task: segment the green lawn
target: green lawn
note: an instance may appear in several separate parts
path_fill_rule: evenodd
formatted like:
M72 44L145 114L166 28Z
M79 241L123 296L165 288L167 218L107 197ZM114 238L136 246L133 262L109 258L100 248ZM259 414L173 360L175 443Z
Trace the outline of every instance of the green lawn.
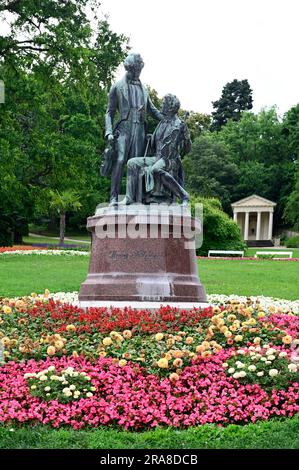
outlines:
M247 248L246 252L246 256L250 257L256 255L254 254L258 251L272 251L276 252L277 251L281 251L292 252L293 254L293 258L299 258L299 249L297 248L283 248L279 249L268 247L270 248Z
M76 431L69 429L54 430L44 426L30 428L26 426L10 431L11 427L0 427L0 449L35 449L40 448L55 449L59 448L84 449L188 449L275 449L299 449L299 416L294 418L280 421L272 421L242 426L232 425L223 428L212 425L204 425L186 430L162 429L138 433L101 428L88 431Z
M261 295L277 297L295 300L299 298L299 288L298 284L299 272L299 262L261 260L257 261L221 260L199 259L199 272L201 280L209 294L216 293L246 295ZM33 292L42 292L47 288L53 291L71 291L78 290L81 282L85 279L88 267L88 257L27 255L22 256L12 255L0 255L0 295L7 296L27 295Z

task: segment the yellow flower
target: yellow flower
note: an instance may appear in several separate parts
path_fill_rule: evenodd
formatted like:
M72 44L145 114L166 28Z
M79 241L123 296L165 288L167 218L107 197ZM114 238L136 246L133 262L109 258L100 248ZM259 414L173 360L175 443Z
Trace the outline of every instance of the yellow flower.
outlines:
M166 343L168 348L172 347L175 343L175 342L174 338L169 338Z
M79 355L77 351L73 351L72 356L75 358L79 357Z
M178 350L174 350L173 352L172 350L172 356L175 358L181 358L184 354L183 352Z
M167 360L171 360L172 356L169 352L167 354L166 352L164 356Z
M32 292L31 295L32 298L36 298L37 296L38 295L34 292Z
M107 355L108 354L104 351L100 351L99 354L100 357L106 357Z
M55 344L55 348L58 350L61 350L64 346L64 344L62 340L58 340L53 344Z
M228 328L226 326L222 326L220 329L220 332L224 334L228 332Z
M211 352L209 351L205 351L201 353L201 355L203 358L207 357L211 355Z
M254 326L256 324L256 320L254 318L250 318L248 321L248 324L252 326Z
M187 343L185 344L191 345L193 342L193 337L187 337L185 341Z
M123 342L124 339L122 335L121 334L117 334L116 336L115 334L115 340L118 342Z
M236 316L234 314L230 314L227 316L227 320L230 322L234 322L232 321L236 320Z
M55 355L56 351L56 350L54 346L49 346L47 349L47 353L50 357L51 356Z
M5 346L10 342L10 341L9 337L6 336L2 338L1 341L2 345Z
M210 343L208 341L204 341L203 340L202 345L204 349L209 349L210 347Z
M231 338L232 337L232 333L229 331L228 331L224 333L224 336L227 338Z
M163 368L168 368L168 360L165 358L161 358L157 363L158 367Z
M164 334L162 333L157 333L155 336L156 341L160 341L164 338Z
M235 337L235 341L238 342L242 341L243 340L243 336L241 335L236 335Z
M173 366L177 368L181 367L183 364L183 363L182 359L178 358L173 361Z
M179 375L176 373L171 373L169 377L170 381L177 381L179 379Z
M119 364L120 367L122 367L126 365L127 363L128 362L124 359L121 359L118 364Z
M261 342L261 338L257 337L256 337L253 342L254 344L259 345Z
M213 313L220 313L221 311L219 307L214 307L213 309Z
M10 314L12 311L11 307L5 305L4 307L3 305L2 311L6 314Z
M258 314L258 318L262 318L266 316L265 312L261 311L259 311Z
M289 335L287 335L282 338L282 342L285 344L290 344L292 341L292 337Z
M70 324L66 326L66 331L70 332L74 332L76 330L76 326L72 324Z
M236 325L232 325L230 328L230 331L235 332L239 329L238 328Z
M102 342L103 342L103 345L106 346L110 346L112 343L112 339L109 337L105 337Z
M132 336L132 332L129 330L124 330L123 333L123 337L126 339L130 339Z
M50 293L50 290L49 289L45 289L44 294L47 298L48 297Z

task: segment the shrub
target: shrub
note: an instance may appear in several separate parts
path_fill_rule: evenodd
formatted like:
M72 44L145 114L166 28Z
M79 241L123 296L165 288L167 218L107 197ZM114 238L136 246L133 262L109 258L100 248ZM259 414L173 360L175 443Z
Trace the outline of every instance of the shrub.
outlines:
M246 246L242 239L239 226L222 210L221 202L217 199L213 198L193 197L191 198L192 209L196 203L203 203L203 244L197 251L198 255L206 256L209 250L244 250Z
M287 248L299 248L299 235L292 237L288 239L287 238L286 244Z

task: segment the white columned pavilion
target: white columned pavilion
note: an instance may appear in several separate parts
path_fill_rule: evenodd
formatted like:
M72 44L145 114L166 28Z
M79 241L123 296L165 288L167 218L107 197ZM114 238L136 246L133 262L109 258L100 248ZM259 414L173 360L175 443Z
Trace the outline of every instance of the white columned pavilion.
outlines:
M243 238L246 241L267 241L272 240L273 230L273 214L276 203L273 202L254 194L253 195L238 201L232 204L234 220L240 227Z

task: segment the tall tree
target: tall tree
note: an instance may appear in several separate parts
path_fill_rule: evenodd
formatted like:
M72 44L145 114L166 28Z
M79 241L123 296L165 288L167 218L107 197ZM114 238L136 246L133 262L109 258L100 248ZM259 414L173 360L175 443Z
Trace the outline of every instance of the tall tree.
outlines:
M292 192L287 199L286 205L284 213L284 218L288 224L290 224L292 228L296 229L294 230L299 230L299 166L297 169L295 186Z
M224 208L228 213L231 210L230 205L232 196L234 191L234 187L237 183L239 178L239 173L238 166L232 160L229 154L227 146L223 142L219 141L214 134L207 133L198 137L193 143L191 151L184 159L184 166L186 177L186 187L192 194L207 197L216 197L220 199Z
M17 211L31 221L42 203L45 189L63 191L66 187L80 192L81 199L84 203L80 212L84 218L105 195L109 184L99 177L99 158L104 146L103 126L106 103L106 89L110 84L114 72L127 51L127 42L124 36L113 33L106 20L98 20L94 31L86 13L87 6L97 6L98 2L83 0L40 0L0 1L0 10L9 20L9 32L0 36L0 75L6 83L6 102L0 106L0 157L3 183L0 188L0 200L7 200L3 209L11 213Z
M218 131L231 119L235 121L239 120L243 111L252 109L252 105L253 101L251 88L247 79L241 80L234 79L232 82L229 82L223 87L222 94L219 100L212 102L214 110L212 113L212 120L211 131Z

